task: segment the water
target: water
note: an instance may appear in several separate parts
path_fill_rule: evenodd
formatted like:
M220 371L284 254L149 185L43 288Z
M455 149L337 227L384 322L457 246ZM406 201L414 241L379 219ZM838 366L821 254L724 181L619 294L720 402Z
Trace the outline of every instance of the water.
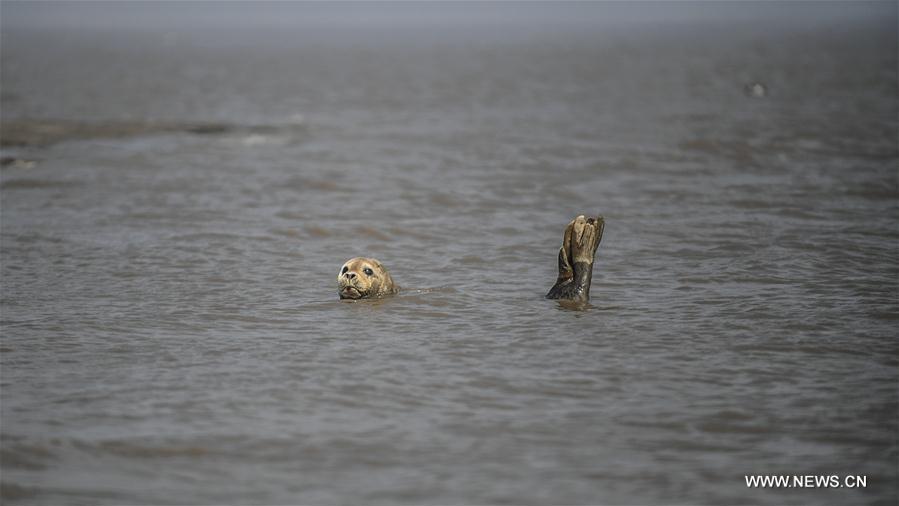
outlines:
M0 173L2 298L0 461L4 504L895 504L897 500L899 223L896 6L866 3L878 16L842 23L801 18L770 25L718 21L564 30L531 25L450 29L264 31L16 29L4 24L2 58L3 155L35 162L6 165ZM565 224L579 212L606 216L589 306L578 308L542 298L555 279L556 256ZM337 301L336 274L343 261L358 254L379 257L405 291L390 299L353 303ZM743 477L756 474L867 476L864 489L752 489ZM9 145L39 119L55 126L58 135ZM764 82L768 97L747 97L743 86ZM196 132L197 123L222 126Z

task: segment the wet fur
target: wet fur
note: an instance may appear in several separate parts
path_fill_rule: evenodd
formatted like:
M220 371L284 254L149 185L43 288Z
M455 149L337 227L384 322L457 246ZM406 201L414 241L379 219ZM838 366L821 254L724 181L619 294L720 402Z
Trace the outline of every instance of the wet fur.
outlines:
M562 299L585 302L589 299L595 253L602 238L604 227L604 217L587 217L580 215L570 222L565 230L558 258L558 267L559 273L555 284L545 296L550 299Z
M338 273L338 294L341 299L359 299L380 297L398 292L398 288L386 268L376 258L356 257L345 262L341 267ZM370 269L371 274L365 273L366 269Z

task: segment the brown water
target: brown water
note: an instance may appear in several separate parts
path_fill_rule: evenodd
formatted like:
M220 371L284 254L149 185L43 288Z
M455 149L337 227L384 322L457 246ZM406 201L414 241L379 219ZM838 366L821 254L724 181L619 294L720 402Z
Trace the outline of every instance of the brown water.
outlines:
M2 299L0 468L4 504L896 504L899 493L897 426L899 279L896 4L886 2L847 22L681 23L566 30L532 25L446 29L155 31L42 30L2 26L3 155L36 162L9 164L0 171ZM541 298L555 280L556 254L566 222L584 211L607 218L588 308L573 308ZM338 302L335 277L343 260L356 255L376 256L406 290L391 299L355 303ZM867 475L865 489L750 489L743 475ZM39 121L57 127L55 136L11 142ZM744 84L764 82L768 97L746 97Z

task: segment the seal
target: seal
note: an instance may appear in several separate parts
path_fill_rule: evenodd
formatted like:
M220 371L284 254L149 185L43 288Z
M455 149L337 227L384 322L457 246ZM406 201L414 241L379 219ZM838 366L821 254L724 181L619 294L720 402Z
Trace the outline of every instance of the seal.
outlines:
M602 238L604 227L604 220L603 216L589 217L580 214L566 226L558 256L558 268L559 272L556 282L547 294L545 298L585 302L589 300L595 254ZM344 262L338 274L338 294L341 299L357 300L367 298L375 298L396 293L399 289L384 266L375 258L357 257Z
M386 268L376 258L356 257L345 262L338 273L338 292L340 299L352 299L375 298L395 293L399 290Z
M593 217L586 217L580 214L566 226L558 258L558 268L559 272L557 280L545 297L549 299L563 299L586 303L589 297L595 253L602 238L604 227L604 220L603 216Z

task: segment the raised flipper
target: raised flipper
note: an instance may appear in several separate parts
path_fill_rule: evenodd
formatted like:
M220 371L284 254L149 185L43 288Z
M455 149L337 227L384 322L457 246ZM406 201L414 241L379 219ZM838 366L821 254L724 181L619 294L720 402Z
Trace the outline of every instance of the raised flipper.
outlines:
M568 224L565 230L558 258L559 270L557 281L546 296L550 299L564 299L585 302L589 299L589 294L595 253L602 238L604 226L604 217L587 217L580 215Z

